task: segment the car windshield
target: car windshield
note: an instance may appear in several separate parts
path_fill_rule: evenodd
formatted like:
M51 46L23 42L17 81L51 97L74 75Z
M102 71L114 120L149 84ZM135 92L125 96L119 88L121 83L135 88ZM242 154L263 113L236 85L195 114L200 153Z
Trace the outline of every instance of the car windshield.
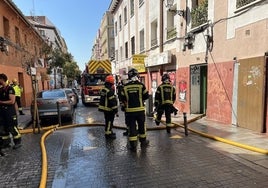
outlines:
M45 91L38 93L37 97L40 98L46 99L59 98L64 98L65 96L65 95L64 91L58 90L53 91L55 90L49 90L51 91Z

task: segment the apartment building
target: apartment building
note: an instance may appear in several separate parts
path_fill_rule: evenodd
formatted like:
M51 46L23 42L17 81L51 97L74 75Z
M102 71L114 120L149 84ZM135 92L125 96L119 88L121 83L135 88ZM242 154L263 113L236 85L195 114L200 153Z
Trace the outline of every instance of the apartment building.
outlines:
M100 58L103 59L108 59L112 60L114 57L114 28L113 15L108 11L106 11L101 21L100 30L100 47L101 51Z
M32 66L32 71L36 76L36 82L38 89L43 89L48 88L48 83L45 66L39 66L40 62L42 64L40 60L44 59L46 54L45 55L44 51L47 46L47 44L43 39L41 35L33 28L31 24L24 16L21 12L13 2L8 0L2 0L0 3L0 34L1 40L0 63L0 67L1 73L5 73L8 77L10 82L15 78L19 81L20 85L25 89L22 95L22 106L29 106L32 101L32 86L31 82L32 80L30 76L27 72L29 73Z
M137 59L144 65L139 71L150 93L153 97L155 90L161 81L161 75L165 72L169 73L173 84L176 88L177 96L176 105L180 112L199 114L205 114L207 119L227 124L231 124L260 132L267 132L268 125L267 110L267 72L266 68L268 52L268 28L267 24L268 12L267 13L268 3L264 0L228 0L224 1L210 0L128 0L112 0L109 9L114 17L116 74L125 74L130 67L134 67ZM139 59L135 57L144 57Z
M61 35L60 30L45 16L26 16L26 17L32 25L35 28L50 47L53 50L58 50L62 53L63 53L67 54L68 50L66 43L64 39ZM48 79L49 79L50 88L60 88L64 86L63 79L64 81L65 75L64 76L62 72L63 72L62 67L51 67L51 72ZM44 67L44 62L45 60L40 58L38 61L42 63L40 65ZM52 59L48 58L47 63L49 67L52 63Z

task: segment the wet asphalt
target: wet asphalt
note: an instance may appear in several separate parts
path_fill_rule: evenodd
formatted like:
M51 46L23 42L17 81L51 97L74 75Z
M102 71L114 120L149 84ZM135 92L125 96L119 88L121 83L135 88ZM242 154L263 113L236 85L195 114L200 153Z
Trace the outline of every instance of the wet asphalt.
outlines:
M124 129L113 129L117 136L116 140L108 140L104 138L104 126L83 126L85 127L68 128L55 131L47 137L45 142L48 159L47 187L59 188L94 187L92 188L139 187L227 187L247 187L262 188L268 186L268 169L244 159L255 158L261 158L267 161L267 156L260 155L250 152L246 152L242 149L228 146L228 151L223 145L215 146L215 141L200 136L192 133L185 137L183 128L172 129L171 134L167 134L165 129L148 131L147 137L150 142L149 146L144 149L138 148L137 152L131 152L128 148L128 144L127 137L123 136ZM43 134L23 134L23 146L17 150L9 149L4 150L6 156L0 158L0 187L20 187L34 188L39 187L41 176L42 165L40 145L40 139ZM87 108L86 120L90 123L95 114L97 123L103 122L103 116L94 110L94 107ZM83 108L79 108L76 113L79 123L82 123L81 115L83 112ZM122 113L115 123L124 125Z

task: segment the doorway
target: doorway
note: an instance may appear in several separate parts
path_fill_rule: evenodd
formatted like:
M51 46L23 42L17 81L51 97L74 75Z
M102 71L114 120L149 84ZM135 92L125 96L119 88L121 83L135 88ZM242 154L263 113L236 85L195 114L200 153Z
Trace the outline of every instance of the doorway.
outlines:
M190 113L193 114L204 114L206 113L207 105L207 64L201 64L197 65L191 65L190 68L190 84L191 82L190 89L191 90L190 97Z

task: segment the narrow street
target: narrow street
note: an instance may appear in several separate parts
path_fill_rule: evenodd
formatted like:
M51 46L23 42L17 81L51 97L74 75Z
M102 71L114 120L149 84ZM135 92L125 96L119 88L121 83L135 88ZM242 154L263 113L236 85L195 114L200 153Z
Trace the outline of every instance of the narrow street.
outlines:
M141 150L139 146L136 153L129 151L127 145L128 141L126 137L122 134L124 130L120 129L114 129L117 135L116 140L106 140L104 136L104 126L82 126L84 127L68 128L54 131L51 135L48 136L45 143L48 157L48 170L47 187L97 187L101 188L106 187L247 187L262 188L268 186L268 173L267 169L244 159L247 158L259 158L268 156L256 155L255 153L224 144L218 144L214 141L192 133L186 137L182 128L173 129L170 135L164 130L148 131L148 140L150 140L150 144L148 148ZM18 150L7 150L7 157L1 157L0 183L2 187L38 187L41 176L41 153L39 145L41 134L25 134L23 137L23 147ZM76 116L73 123L81 124L96 123L96 124L103 123L103 114L97 111L97 106L85 107L80 103L76 111ZM115 125L124 124L124 117L122 112L115 121ZM147 123L152 122L148 117ZM155 126L153 123L147 126Z

